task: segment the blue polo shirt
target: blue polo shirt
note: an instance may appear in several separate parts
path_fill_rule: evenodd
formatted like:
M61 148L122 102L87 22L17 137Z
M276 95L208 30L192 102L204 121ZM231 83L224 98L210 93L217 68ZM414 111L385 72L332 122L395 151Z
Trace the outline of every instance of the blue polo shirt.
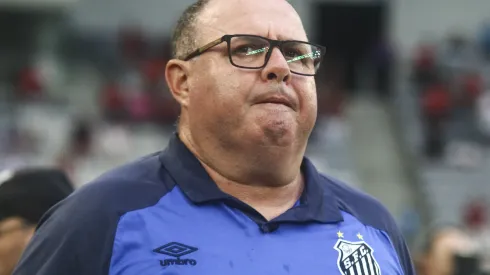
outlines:
M300 275L349 274L365 275L378 274L415 274L407 248L401 235L388 211L376 200L335 180L320 174L306 157L301 166L306 182L305 190L296 206L271 221L267 221L262 215L246 204L220 191L194 156L175 135L165 150L109 172L79 190L49 211L42 220L36 233L24 254L14 275L155 275L159 274L200 275L269 275L292 274Z

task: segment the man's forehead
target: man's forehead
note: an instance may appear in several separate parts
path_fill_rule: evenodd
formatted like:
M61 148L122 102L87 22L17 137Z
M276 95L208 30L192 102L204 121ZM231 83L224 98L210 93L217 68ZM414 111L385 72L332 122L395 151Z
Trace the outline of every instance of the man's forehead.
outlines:
M207 8L202 13L199 21L202 33L205 37L214 36L219 36L225 34L253 34L266 36L271 35L276 36L280 39L306 39L306 35L300 18L294 8L285 0L212 0Z
M261 7L271 7L282 8L286 7L292 10L295 10L290 3L286 0L209 0L207 7L210 8L236 8L238 7L243 8L249 7L257 9Z

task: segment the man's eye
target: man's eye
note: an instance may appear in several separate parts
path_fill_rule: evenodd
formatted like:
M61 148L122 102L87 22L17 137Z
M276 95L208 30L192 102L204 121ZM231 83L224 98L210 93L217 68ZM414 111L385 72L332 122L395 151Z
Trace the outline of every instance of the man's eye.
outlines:
M268 48L268 47L261 45L244 45L239 47L238 47L232 52L235 54L243 55L247 56L261 54L267 52Z
M303 55L305 55L301 53L301 52L293 50L290 50L286 51L286 57L293 58L295 58Z

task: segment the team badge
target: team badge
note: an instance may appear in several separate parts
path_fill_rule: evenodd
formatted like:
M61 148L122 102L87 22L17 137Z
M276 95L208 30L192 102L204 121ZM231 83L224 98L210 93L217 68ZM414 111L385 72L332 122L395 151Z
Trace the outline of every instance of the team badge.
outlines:
M379 266L373 254L374 250L362 239L362 235L358 234L358 238L362 241L354 242L350 242L343 239L340 239L337 241L334 247L339 253L337 264L339 269L342 274L347 275L381 275L381 271ZM342 233L342 237L338 237L343 238L343 234Z

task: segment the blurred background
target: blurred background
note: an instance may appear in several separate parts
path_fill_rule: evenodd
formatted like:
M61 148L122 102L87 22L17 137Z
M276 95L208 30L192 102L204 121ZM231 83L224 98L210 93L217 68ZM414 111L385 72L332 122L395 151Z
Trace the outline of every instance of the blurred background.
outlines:
M490 233L488 219L490 192L490 0L401 0L385 1L363 0L289 0L301 16L311 41L327 46L328 52L317 79L320 116L307 152L321 171L366 191L382 201L394 215L418 263L433 227L440 224L454 224L463 229L473 242L486 267L490 271ZM0 0L0 170L35 165L58 166L65 170L78 187L117 165L164 148L174 128L179 109L168 92L163 75L165 65L170 56L170 35L178 16L193 0Z

